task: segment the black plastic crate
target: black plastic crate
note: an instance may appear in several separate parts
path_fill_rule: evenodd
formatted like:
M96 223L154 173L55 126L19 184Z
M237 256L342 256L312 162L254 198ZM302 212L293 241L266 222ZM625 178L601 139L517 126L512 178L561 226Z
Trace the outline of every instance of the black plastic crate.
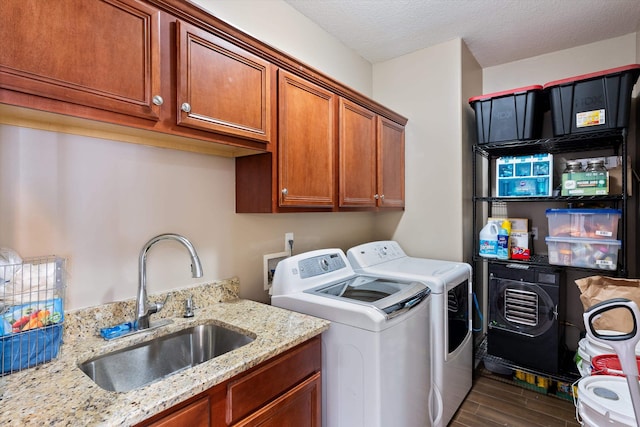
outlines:
M628 127L632 90L640 74L640 64L633 64L625 66L550 82L545 84L544 88L549 97L554 137L579 133Z
M547 104L544 98L543 86L537 85L524 87L469 98L469 103L475 112L478 144L483 144L497 142L535 139L539 138L542 130L542 119Z

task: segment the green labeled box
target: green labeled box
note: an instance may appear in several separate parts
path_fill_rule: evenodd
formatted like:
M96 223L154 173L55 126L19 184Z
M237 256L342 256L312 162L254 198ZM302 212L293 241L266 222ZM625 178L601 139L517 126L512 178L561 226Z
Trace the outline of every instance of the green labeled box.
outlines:
M609 194L609 178L608 171L597 171L593 172L580 172L562 173L562 184L561 195L566 196L584 196L607 195Z

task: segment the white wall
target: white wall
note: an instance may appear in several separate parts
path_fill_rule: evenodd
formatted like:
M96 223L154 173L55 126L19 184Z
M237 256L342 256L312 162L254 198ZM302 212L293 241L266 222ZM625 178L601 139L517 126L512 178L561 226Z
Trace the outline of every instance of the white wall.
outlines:
M0 247L12 247L24 256L59 255L69 259L68 269L67 310L135 297L137 287L138 255L144 243L157 234L176 231L192 240L202 259L205 274L202 279L191 279L187 253L176 243L160 242L149 251L148 286L151 293L237 275L240 279L242 297L268 302L268 297L262 288L262 254L283 251L284 232L295 232L295 252L327 247L346 248L373 239L375 213L335 213L264 215L235 214L235 161L229 159L4 125L0 125ZM209 8L237 26L366 94L371 92L371 66L282 1L200 0Z

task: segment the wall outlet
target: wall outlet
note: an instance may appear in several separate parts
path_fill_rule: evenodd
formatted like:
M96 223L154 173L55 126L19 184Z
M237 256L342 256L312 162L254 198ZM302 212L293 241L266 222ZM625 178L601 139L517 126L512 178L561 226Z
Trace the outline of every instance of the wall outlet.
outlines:
M278 262L290 256L290 252L288 250L283 252L268 254L263 255L263 270L264 290L268 290L271 288L273 280L273 275L277 266Z
M532 239L534 240L538 240L538 227L531 227L531 231Z
M292 248L293 244L288 243L291 241L292 243L294 240L294 233L292 232L289 232L285 233L285 238L284 245L285 249L284 250L289 253L290 256L292 252Z

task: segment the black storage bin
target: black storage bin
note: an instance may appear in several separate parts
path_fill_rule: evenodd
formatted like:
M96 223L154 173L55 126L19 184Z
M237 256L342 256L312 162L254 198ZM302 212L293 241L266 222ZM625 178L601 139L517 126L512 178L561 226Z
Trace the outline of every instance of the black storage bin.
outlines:
M550 82L543 85L549 96L554 137L572 134L628 127L632 89L640 74L640 64L633 64L625 66Z
M475 111L478 143L483 144L497 142L533 139L539 138L542 130L542 119L546 104L544 97L543 86L535 85L473 97L469 99L469 103Z

